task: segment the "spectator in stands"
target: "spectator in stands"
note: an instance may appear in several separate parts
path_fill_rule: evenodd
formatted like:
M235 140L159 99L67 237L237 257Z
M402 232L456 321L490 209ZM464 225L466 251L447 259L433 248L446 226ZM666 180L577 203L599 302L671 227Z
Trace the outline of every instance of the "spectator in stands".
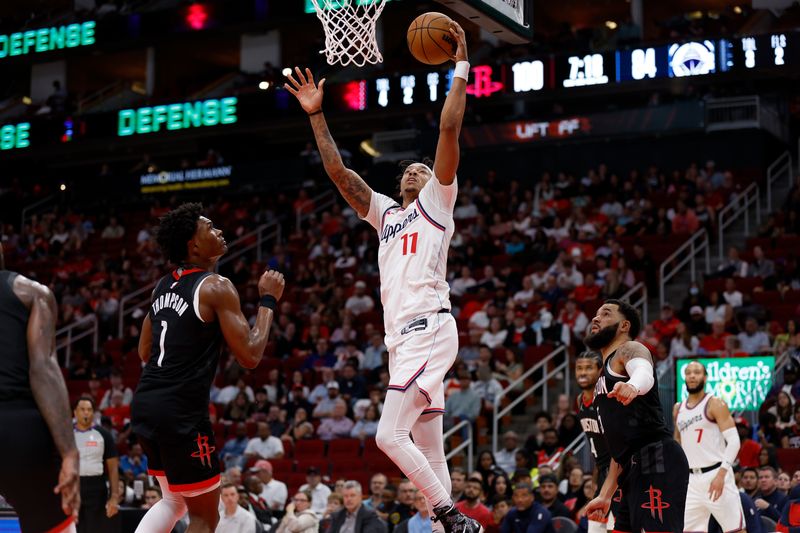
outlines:
M770 466L765 466L758 469L758 477L759 491L754 498L754 502L761 515L768 517L777 522L780 518L782 510L787 500L786 496L777 490L777 474L774 468Z
M705 336L700 340L699 349L707 353L717 353L725 350L725 339L731 335L730 333L725 330L725 322L720 319L716 319L712 324L712 330L711 334Z
M575 300L570 298L566 302L564 307L559 314L558 321L564 328L562 335L562 340L565 344L569 345L573 344L573 340L578 340L584 338L589 323L588 319L583 311L579 309Z
M368 407L375 407L379 417L383 407L383 395L381 390L376 387L370 388L368 398L364 398L357 400L353 406L353 414L356 420L360 420L364 418Z
M340 390L344 400L350 404L354 404L356 400L367 397L367 389L363 378L358 373L356 365L352 363L346 363L342 369L342 376L339 380Z
M763 250L760 246L755 246L753 249L753 262L748 265L747 274L750 277L760 277L766 289L771 289L775 287L775 265L773 261L765 257Z
M560 517L571 518L572 514L569 510L558 498L558 481L555 475L550 474L539 477L539 502L550 512L551 518Z
M118 432L122 432L127 424L130 422L130 405L124 405L124 392L117 390L111 394L111 405L102 411L102 414L110 419L113 429Z
M250 512L255 515L257 521L264 525L271 525L273 517L272 512L266 501L261 496L263 489L263 485L258 476L249 475L244 481L244 486L246 493L248 507Z
M364 351L364 358L362 368L369 371L377 368L383 365L383 353L387 351L387 350L383 342L383 336L377 331L371 335L369 344Z
M510 509L510 499L502 499L493 503L492 508L493 521L488 528L485 529L486 533L500 533L501 529L500 529L503 522Z
M353 427L350 432L351 437L360 439L363 443L367 438L374 438L377 432L377 428L379 419L379 414L376 406L370 405L366 410L363 418L358 420Z
M345 309L354 316L370 311L374 308L374 300L366 292L366 283L360 280L355 283L355 293L346 300Z
M335 381L335 372L333 368L327 367L323 367L320 371L320 382L313 388L308 396L309 402L316 406L323 400L329 397L328 384ZM329 408L332 409L332 402Z
M262 484L262 490L259 496L264 500L269 508L276 511L283 510L287 499L288 493L286 484L273 478L273 468L271 462L264 460L258 460L249 471L257 476Z
M410 518L416 512L414 504L416 489L414 485L410 480L403 479L398 486L397 495L397 503L394 507L393 511L388 516L387 525L390 532L396 528L398 524Z
M162 499L162 493L160 487L151 485L145 488L144 495L144 502L141 507L141 509L149 509L151 508Z
M698 305L695 305L689 308L689 316L688 321L685 322L687 328L691 336L699 338L706 335L710 332L710 328L709 323L706 322L705 313L702 307Z
M794 423L784 429L781 438L781 448L791 448L795 449L800 448L800 403L796 403L794 406ZM783 390L780 394L786 394Z
M303 366L303 370L310 370L321 371L322 368L327 367L333 368L337 361L336 356L331 352L328 340L323 337L317 339L315 345L315 349L312 353L306 360Z
M722 277L726 278L737 277L746 277L749 272L749 268L748 263L740 258L740 253L737 247L731 246L728 250L728 254L726 258L719 266L715 277Z
M251 417L255 410L254 404L250 401L245 393L240 392L233 401L228 404L223 415L223 419L235 422L242 422L246 421Z
M495 463L502 471L508 474L513 473L516 467L516 454L519 449L519 437L517 433L513 431L507 431L503 436L503 448L499 450L495 455Z
M122 375L118 369L113 369L110 374L110 383L111 387L105 392L99 405L101 411L111 405L111 396L114 391L118 391L122 392L122 405L130 405L132 398L132 390L124 385L122 379Z
M660 318L654 321L653 324L658 340L664 339L669 340L675 335L677 327L681 323L679 319L675 317L673 308L668 302L662 306Z
M797 350L800 345L800 336L797 330L797 322L792 319L788 320L784 331L775 336L773 350L777 354L781 354L786 350Z
M700 345L700 340L692 334L685 323L679 322L676 327L675 331L675 335L670 342L669 356L672 358L685 356L698 353Z
M725 289L722 296L726 303L735 309L742 306L743 302L743 294L736 288L736 284L733 278L727 278L725 281Z
M557 285L565 293L570 293L580 286L584 284L584 277L572 259L568 259L563 262L563 268L557 277Z
M502 318L498 316L496 316L491 319L489 329L483 333L480 339L481 344L488 346L491 350L501 346L505 343L508 332Z
M333 412L331 416L323 419L316 432L320 438L327 441L337 438L348 438L354 425L353 421L346 416L347 410L347 406L344 400L339 400L333 408Z
M318 468L313 466L308 468L306 477L307 483L302 485L299 490L301 492L310 492L311 496L311 507L318 517L322 517L326 510L328 502L328 497L331 493L331 489L326 485L321 482L321 474Z
M258 422L256 436L248 442L244 452L245 460L264 459L282 459L284 455L284 448L280 439L271 435L271 427L265 422Z
M121 457L119 463L119 467L129 484L135 479L144 478L147 476L148 464L148 458L143 452L141 445L135 442L130 448L128 454Z
M428 511L426 499L424 495L421 491L415 489L414 496L414 507L416 511L415 515L399 524L394 529L395 533L431 533L432 529L432 523Z
M312 497L309 492L298 491L293 497L291 502L286 507L286 513L276 529L276 533L317 533L320 520L316 513L311 509L311 501Z
M460 220L476 218L479 213L477 207L473 202L469 194L461 194L459 198L459 205L454 210L453 218L457 220Z
M569 445L582 434L582 429L580 428L578 420L575 414L571 413L567 413L562 419L558 431L560 445L566 447Z
M234 380L230 381L228 385L220 390L215 400L215 403L226 405L235 399L239 393L245 393L248 400L252 402L256 400L252 388L241 378L239 378Z
M681 200L677 200L676 207L671 222L671 227L673 235L692 235L698 230L700 223L694 211L686 206L686 204Z
M472 390L476 393L483 403L483 409L489 411L493 409L495 398L502 392L503 387L492 375L491 369L488 365L482 364L477 367L477 380L471 384Z
M741 473L741 480L740 482L741 490L751 498L753 498L759 493L758 470L754 467L745 467Z
M482 483L480 479L476 477L470 477L466 482L463 499L455 503L456 508L463 514L478 521L484 529L488 528L493 522L493 517L490 509L485 506L481 501L482 489Z
M600 285L596 282L595 273L587 272L584 277L584 281L582 285L577 286L571 295L577 302L582 304L587 301L595 300L599 298L601 289Z
M540 504L534 501L534 494L533 487L528 483L519 483L514 486L513 496L514 508L509 511L501 526L501 533L543 533L552 531L551 517L549 511Z
M239 505L239 494L236 486L231 483L224 483L221 488L221 501L220 520L214 533L242 533L256 530L256 520L254 516Z
M777 396L776 403L768 409L768 412L775 416L776 428L781 431L782 431L790 427L795 423L794 414L794 400L790 394L784 391L780 391Z
M541 447L538 451L536 457L536 466L541 465L546 463L563 451L564 447L560 445L559 440L558 431L552 427L545 430L543 434L543 441Z
M376 513L362 504L362 492L361 485L356 481L348 481L345 486L343 498L344 500L344 508L333 515L328 533L387 533L386 525L381 521Z
M455 503L463 499L466 485L466 473L462 467L453 467L450 472L451 484L451 498Z
M331 417L337 403L342 399L340 396L340 387L338 381L332 380L327 382L325 386L327 390L328 396L318 402L312 414L314 418L322 418Z
M223 482L225 481L230 482L237 486L242 485L242 469L236 465L232 467L228 467L225 472L221 477L223 478Z
M233 466L243 467L245 462L244 453L248 443L246 423L241 422L236 425L235 436L227 441L224 445L220 453L220 458L228 467Z
M367 508L376 509L379 507L382 502L383 493L388 481L387 477L381 473L375 473L370 480L370 497L362 502Z
M459 276L453 279L450 283L450 293L455 297L461 297L477 284L476 280L472 276L471 269L467 266L462 266Z
M108 225L104 228L101 234L101 239L120 239L125 236L125 231L124 227L119 224L115 216L110 217Z
M757 320L752 317L748 317L745 322L745 327L743 332L739 333L738 338L740 340L742 350L750 354L761 352L770 351L771 343L768 336L765 332L759 330Z
M508 476L504 473L495 475L492 481L487 499L487 504L494 506L501 501L507 501L511 499L512 493L512 485Z
M791 478L787 472L781 472L778 476L777 486L779 491L783 494L788 496L789 492L791 489Z
M297 408L294 413L294 417L287 428L286 432L282 435L281 439L291 442L295 442L298 440L313 438L314 430L313 424L308 419L306 408Z
M467 420L474 423L480 413L481 405L480 397L471 389L471 378L467 372L463 371L459 377L459 389L451 394L445 401L445 427L452 427L455 423L454 419Z
M746 422L743 420L737 420L736 425L740 440L740 449L738 454L738 458L740 467L752 467L754 468L758 466L758 456L760 452L761 445L751 439L751 432Z

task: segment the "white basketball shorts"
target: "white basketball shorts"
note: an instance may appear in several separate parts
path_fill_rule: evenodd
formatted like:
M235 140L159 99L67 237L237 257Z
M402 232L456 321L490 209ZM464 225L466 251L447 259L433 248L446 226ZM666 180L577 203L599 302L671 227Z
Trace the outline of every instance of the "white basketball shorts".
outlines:
M685 512L684 531L694 533L704 533L708 532L709 517L713 515L724 533L738 531L744 528L745 524L739 491L736 486L733 473L729 470L726 475L723 493L717 501L712 502L708 492L711 483L719 471L714 470L709 472L698 474L690 473Z
M405 391L415 382L431 406L424 413L444 413L444 391L443 384L444 378L456 359L458 351L458 333L455 318L449 313L435 313L411 319L399 333L388 340L390 384L387 389Z

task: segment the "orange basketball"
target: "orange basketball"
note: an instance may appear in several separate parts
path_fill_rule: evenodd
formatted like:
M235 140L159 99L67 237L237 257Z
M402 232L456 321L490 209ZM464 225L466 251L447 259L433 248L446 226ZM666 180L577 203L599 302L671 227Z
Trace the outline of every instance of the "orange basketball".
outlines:
M450 24L452 20L444 14L436 12L427 12L417 17L408 28L407 41L410 52L420 62L431 65L438 65L453 59L457 49L457 44L453 36L450 32Z

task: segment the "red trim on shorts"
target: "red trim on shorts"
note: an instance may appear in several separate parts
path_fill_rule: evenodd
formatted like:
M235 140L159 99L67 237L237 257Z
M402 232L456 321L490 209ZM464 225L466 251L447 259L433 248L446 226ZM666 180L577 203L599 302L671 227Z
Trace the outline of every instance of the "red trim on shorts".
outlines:
M611 533L631 533L633 532L622 530L615 529L611 531L613 532Z
M64 521L53 528L49 529L44 533L58 533L65 530L73 523L74 519L72 516L70 516L64 520Z
M157 476L161 476L166 477L166 475L165 471L161 470L147 469L148 475Z
M740 522L739 527L733 530L724 533L734 533L738 531L740 531L745 527L744 520L744 516L743 514L744 513L740 514Z
M779 533L789 533L789 527L779 522L776 526L776 531Z
M175 485L168 482L169 487L171 491L176 492L193 491L211 487L212 486L220 481L220 475L218 474L213 477L213 478L200 482L188 484Z
M388 384L387 389L404 391L408 389L408 388L421 374L425 369L427 364L427 360L418 371L416 371L414 375L403 385L396 385ZM430 399L427 400L430 402Z

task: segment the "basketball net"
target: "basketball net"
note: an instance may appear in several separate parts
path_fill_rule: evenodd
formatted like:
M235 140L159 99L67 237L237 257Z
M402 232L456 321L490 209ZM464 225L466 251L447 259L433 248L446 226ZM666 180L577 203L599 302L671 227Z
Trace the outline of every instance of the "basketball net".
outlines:
M376 23L384 7L386 0L312 0L318 17L322 22L326 37L325 42L325 49L319 52L326 54L327 62L332 65L338 63L344 66L351 64L361 67L368 63L373 64L383 61L376 38Z

